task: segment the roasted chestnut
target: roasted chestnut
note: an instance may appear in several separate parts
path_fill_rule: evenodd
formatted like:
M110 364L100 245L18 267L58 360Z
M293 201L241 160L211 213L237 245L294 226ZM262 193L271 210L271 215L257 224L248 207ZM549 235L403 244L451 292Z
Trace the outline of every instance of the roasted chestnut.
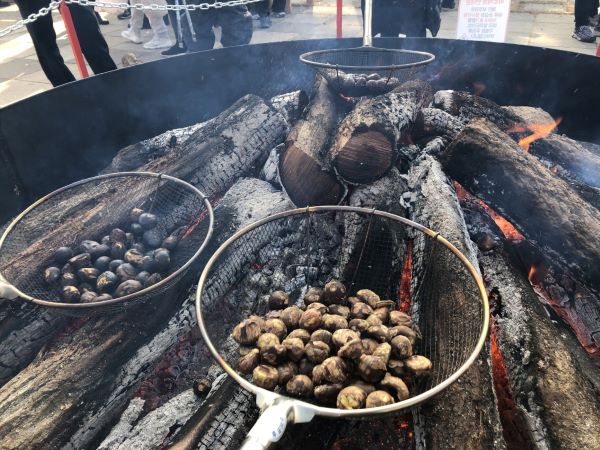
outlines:
M259 365L253 370L252 375L252 382L256 385L260 387L265 389L272 390L276 387L279 381L279 374L277 369L273 367L266 365Z
M61 264L65 264L69 259L73 257L73 250L69 247L60 247L54 251L54 259L57 263Z
M110 261L111 263L111 258L108 256L100 256L100 257L96 259L93 266L101 272L103 272L109 269Z
M360 358L357 370L362 379L366 381L371 383L375 383L379 381L383 378L387 371L386 365L381 358L371 355L364 355L360 357Z
M269 365L276 366L280 363L284 361L287 353L287 350L285 346L281 344L271 345L263 346L260 351L261 360Z
M110 271L105 271L97 278L96 285L98 292L108 292L113 290L117 285L119 280L118 276L114 273Z
M104 257L108 256L110 253L110 246L105 244L98 244L98 245L92 248L90 252L92 259L96 260L97 258Z
M363 348L365 354L370 355L376 350L380 343L377 341L373 339L369 338L364 338L366 339L362 339Z
M51 284L55 283L56 282L60 279L61 275L61 270L57 267L48 267L44 272L44 279L46 283Z
M118 241L112 244L110 252L110 256L115 259L123 259L124 255L127 250L126 242L122 242Z
M315 364L319 364L329 357L330 353L330 347L325 343L321 341L317 341L313 342L309 342L304 348L304 352L309 361Z
M349 328L360 333L365 332L370 326L369 322L363 319L352 319L349 323Z
M125 261L135 266L141 266L143 257L144 257L142 253L135 249L130 249L125 253L124 258Z
M316 287L312 287L307 290L307 291L303 298L305 305L309 305L316 302L320 302L321 300L322 293L322 289Z
M103 236L100 242L102 244L108 245L110 247L111 242L110 241L110 236L106 235L104 236Z
M159 247L162 243L163 237L160 232L156 229L151 229L143 232L143 242L150 247L155 248Z
M303 357L298 364L298 373L304 374L309 376L311 375L315 365L307 359Z
M324 376L327 381L331 383L343 383L347 380L348 376L348 369L347 365L342 358L335 356L325 359L322 363L324 371Z
M350 313L350 309L346 306L336 304L328 306L328 310L329 314L332 314L342 316L344 319L348 319Z
M359 339L355 339L348 342L340 348L337 355L341 357L355 360L360 358L363 354L364 350L362 345L362 341Z
M75 286L67 285L62 288L62 296L65 301L70 303L74 303L79 301L81 295L79 290Z
M327 306L326 306L323 304L318 302L314 302L307 306L306 310L317 310L322 315L327 313Z
M323 314L321 323L322 327L332 332L336 330L344 329L348 328L348 324L346 320L341 316L330 314Z
M292 361L299 361L303 357L304 353L304 349L305 347L303 341L299 338L291 338L287 337L289 338L284 339L282 343L286 349L287 357Z
M79 270L81 268L87 267L91 267L91 255L88 253L82 253L73 257L68 260L68 264L74 268L75 270Z
M390 359L387 364L388 372L395 376L399 377L405 375L405 366L404 362L400 360Z
M98 296L95 292L91 291L86 291L81 294L80 298L80 302L83 303L91 303L95 302Z
M343 384L324 384L319 386L314 387L313 393L315 397L319 402L328 404L335 402L336 399L339 393L343 388Z
M83 282L85 283L81 283L78 287L81 293L88 292L88 291L95 292L95 285L93 285L89 283Z
M140 268L144 271L150 272L151 273L156 271L157 270L157 266L156 262L152 256L143 256L142 260L141 261Z
M360 339L360 335L356 332L352 330L348 329L339 329L334 332L332 336L332 340L336 347L340 348L352 340L356 339Z
M76 275L72 273L68 272L67 273L63 273L60 279L60 283L62 287L69 286L76 286L78 283L78 279Z
M157 224L157 218L154 214L148 213L141 213L138 219L138 223L146 230L149 230L154 228Z
M410 327L411 323L411 316L403 312L399 311L390 311L389 322L391 326L401 326L401 325Z
M151 274L149 272L143 271L138 273L135 279L144 285L148 280Z
M138 221L140 216L144 213L144 210L136 207L137 208L133 208L130 213L129 216L131 222L136 222Z
M161 245L164 248L171 251L175 249L177 246L179 242L179 240L176 236L172 235L164 239Z
M120 297L132 294L139 291L143 288L142 284L138 281L133 279L129 279L121 283L117 288L115 292L116 297Z
M144 230L142 226L138 223L131 223L130 226L130 230L135 236L139 236L143 235Z
M126 241L126 232L119 228L116 228L111 231L109 235L111 244L113 244L117 242L125 243Z
M97 296L94 301L97 302L109 300L113 299L113 298L110 294L106 294L106 293Z
M423 377L429 375L431 372L432 366L432 362L427 358L423 356L419 355L414 355L404 360L406 370L413 374L414 376L419 377Z
M156 266L156 270L159 272L165 272L169 267L171 262L170 257L170 252L166 249L160 248L156 250L153 255Z
M89 268L82 268L77 271L77 275L82 282L87 283L91 283L96 284L97 279L100 274L99 270L95 268L91 268L87 267Z
M100 245L98 242L90 240L83 240L79 246L79 253L88 253L92 254L92 250L99 245Z
M365 319L373 313L373 309L367 304L362 302L357 302L352 306L351 311L350 317L357 319Z
M313 384L311 380L308 376L300 374L295 376L287 382L286 387L286 391L291 395L299 397L308 397L312 394L313 390Z
M344 409L348 410L353 409L360 409L364 406L366 399L367 395L363 390L358 387L354 386L348 386L340 391L337 397L337 407L340 409Z
M283 291L275 291L271 293L268 301L268 305L270 310L279 310L287 308L289 304L289 297L287 293Z
M116 272L115 272L121 281L134 280L139 272L132 264L128 263L124 263L117 267Z
M408 337L402 335L398 335L391 340L391 346L394 356L400 359L405 359L412 356L412 345Z
M302 316L303 312L299 307L295 306L291 306L284 309L281 314L280 318L286 326L288 330L290 330L298 327L300 318Z
M152 273L148 278L144 284L144 288L146 288L158 283L162 280L162 276L158 273Z
M328 345L331 345L332 337L332 333L326 330L320 329L313 332L310 337L310 341L314 342L319 341L323 342Z
M342 304L345 298L346 290L345 286L340 282L336 280L332 280L325 285L323 291L323 296L324 303L329 304Z
M305 329L310 331L315 330L320 327L321 323L321 314L317 309L308 310L304 311L299 321L299 326Z
M251 345L257 342L263 331L264 322L261 319L249 318L239 324L233 329L232 336L235 341L243 345ZM279 344L278 338L275 344Z
M361 389L368 395L376 390L374 385L366 382L364 380L360 379L356 379L350 383L350 385L358 387Z
M301 339L305 345L311 340L311 336L308 331L307 331L303 329L296 329L289 333L286 339L297 338Z
M298 374L298 367L296 363L292 362L285 362L277 367L277 369L279 376L278 384L284 385L291 379Z
M396 326L389 329L389 335L390 339L396 336L401 335L406 336L410 341L413 346L420 337L420 333L411 328L407 326L401 325L400 326Z
M279 319L267 319L264 323L264 331L267 333L273 333L278 337L280 341L286 337L287 333L287 329L284 322Z
M386 342L384 342L378 346L372 354L374 356L381 358L386 365L387 365L391 354L392 349L391 345Z
M108 270L114 273L119 266L124 263L124 261L120 259L113 259L109 264Z
M388 328L384 325L374 325L376 326L371 326L366 330L365 335L381 342L386 342L389 337Z
M377 294L370 290L366 289L362 289L357 292L356 295L361 301L368 304L371 308L375 308L377 304L381 299L380 298Z
M406 400L410 396L408 388L402 379L393 376L388 373L384 377L379 384L379 386L387 390L392 392L399 401Z
M394 398L387 392L382 390L378 390L369 394L366 399L366 408L370 408L388 405L394 403Z

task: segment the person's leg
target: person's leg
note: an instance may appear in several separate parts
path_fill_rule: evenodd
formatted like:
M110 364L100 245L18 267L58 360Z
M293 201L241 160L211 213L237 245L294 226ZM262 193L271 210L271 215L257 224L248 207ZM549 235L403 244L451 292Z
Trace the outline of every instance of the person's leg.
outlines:
M260 28L270 28L271 24L269 0L264 0L264 1L256 3L256 10L259 16L260 24Z
M595 36L589 24L589 15L591 10L591 6L595 0L575 0L575 29L572 37L580 41L591 43L595 42Z
M144 48L155 49L171 47L173 43L169 35L168 29L163 20L164 12L160 11L152 11L154 10L145 12L149 21L154 35L151 41L144 44Z
M95 74L97 74L113 70L117 68L110 55L107 43L101 33L92 10L90 7L83 6L72 3L69 7L82 51L88 63Z
M253 33L253 28L251 16L245 6L230 7L224 8L217 11L217 22L221 27L222 31L221 36L221 44L225 47L248 44L251 40Z
M285 8L286 0L273 0L272 12L274 17L279 18L285 17Z
M185 35L185 40L186 44L189 51L202 51L212 49L215 43L215 37L213 29L215 10L211 8L210 10L194 11L191 16L194 29L196 36L196 42L194 42ZM186 21L186 18L182 16L182 22Z
M424 2L408 0L402 8L401 6L399 17L398 15L398 20L400 27L400 33L404 34L408 37L426 37L426 10Z
M27 25L27 29L31 37L40 65L46 76L53 86L57 86L76 80L65 64L56 42L56 35L53 26L53 20L51 14L39 18L34 22ZM15 0L21 15L24 18L40 9L49 5L49 1L39 0Z
M129 27L121 32L121 36L126 39L136 44L142 43L142 39L141 32L143 26L144 16L143 10L132 9L129 23Z

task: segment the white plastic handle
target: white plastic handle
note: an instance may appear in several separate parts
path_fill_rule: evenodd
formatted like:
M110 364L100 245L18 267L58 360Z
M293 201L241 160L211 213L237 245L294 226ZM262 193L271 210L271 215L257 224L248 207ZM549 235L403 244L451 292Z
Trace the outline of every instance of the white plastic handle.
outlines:
M288 399L276 399L273 403L264 410L259 418L248 434L246 439L242 445L241 450L265 450L269 448L270 444L280 440L286 428L288 421L298 423L309 422L315 416L313 411L298 405L298 402ZM264 399L259 395L256 402L260 405Z
M19 295L16 289L11 285L6 282L4 278L0 275L0 300L3 299L12 300L16 299Z
M364 24L363 45L365 47L372 47L372 0L365 0L364 20Z

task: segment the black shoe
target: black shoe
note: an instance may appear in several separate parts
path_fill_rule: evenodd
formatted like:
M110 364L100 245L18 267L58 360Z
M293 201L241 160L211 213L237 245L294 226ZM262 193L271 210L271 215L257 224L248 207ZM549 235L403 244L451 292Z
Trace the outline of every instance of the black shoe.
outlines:
M177 43L170 48L161 52L161 55L166 56L172 56L185 53L187 52L187 48L184 43L182 47L180 47L179 43Z
M120 20L126 20L130 19L131 15L131 13L130 9L126 9L125 11L117 15L117 18Z
M578 26L572 35L572 37L582 42L593 43L597 40L590 26Z
M144 15L143 23L142 28L143 29L151 29L151 27L148 19L147 16Z
M98 24L101 25L108 25L109 23L109 21L108 20L104 20L99 14L98 12L94 11L95 16Z

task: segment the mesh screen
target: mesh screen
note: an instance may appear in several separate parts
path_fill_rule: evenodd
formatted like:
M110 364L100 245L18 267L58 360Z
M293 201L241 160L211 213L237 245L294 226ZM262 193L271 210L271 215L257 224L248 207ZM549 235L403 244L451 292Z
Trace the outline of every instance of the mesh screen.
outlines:
M7 281L29 296L38 299L61 303L60 286L47 284L42 275L46 268L54 265L53 252L60 246L77 248L83 240L99 241L115 227L129 232L129 214L135 206L157 216L158 222L156 228L160 235L165 237L174 232L182 238L176 249L171 252L171 263L167 272L163 273L163 279L176 273L176 277L169 282L155 288L150 292L136 296L125 301L102 309L120 310L124 307L147 299L162 292L176 282L183 274L180 270L195 254L205 241L208 232L209 222L204 198L186 184L152 174L116 174L107 178L95 178L69 188L48 197L23 216L6 235L0 250L0 270ZM91 310L66 309L62 312L90 315ZM30 264L31 270L22 270Z
M304 213L270 221L248 232L228 246L211 267L205 284L201 287L201 305L208 336L223 358L234 368L239 357L238 346L230 336L234 326L251 314L264 314L269 293L281 288L290 294L290 300L300 305L307 288L311 286L323 287L332 278L340 279L348 288L348 296L363 288L373 289L383 299L391 299L400 304L399 290L408 239L419 241L414 247L411 312L423 335L414 350L432 360L433 370L432 376L411 386L411 396L424 392L444 381L464 364L474 350L482 329L483 306L476 283L458 257L442 244L417 230L396 220L366 213L336 211Z

